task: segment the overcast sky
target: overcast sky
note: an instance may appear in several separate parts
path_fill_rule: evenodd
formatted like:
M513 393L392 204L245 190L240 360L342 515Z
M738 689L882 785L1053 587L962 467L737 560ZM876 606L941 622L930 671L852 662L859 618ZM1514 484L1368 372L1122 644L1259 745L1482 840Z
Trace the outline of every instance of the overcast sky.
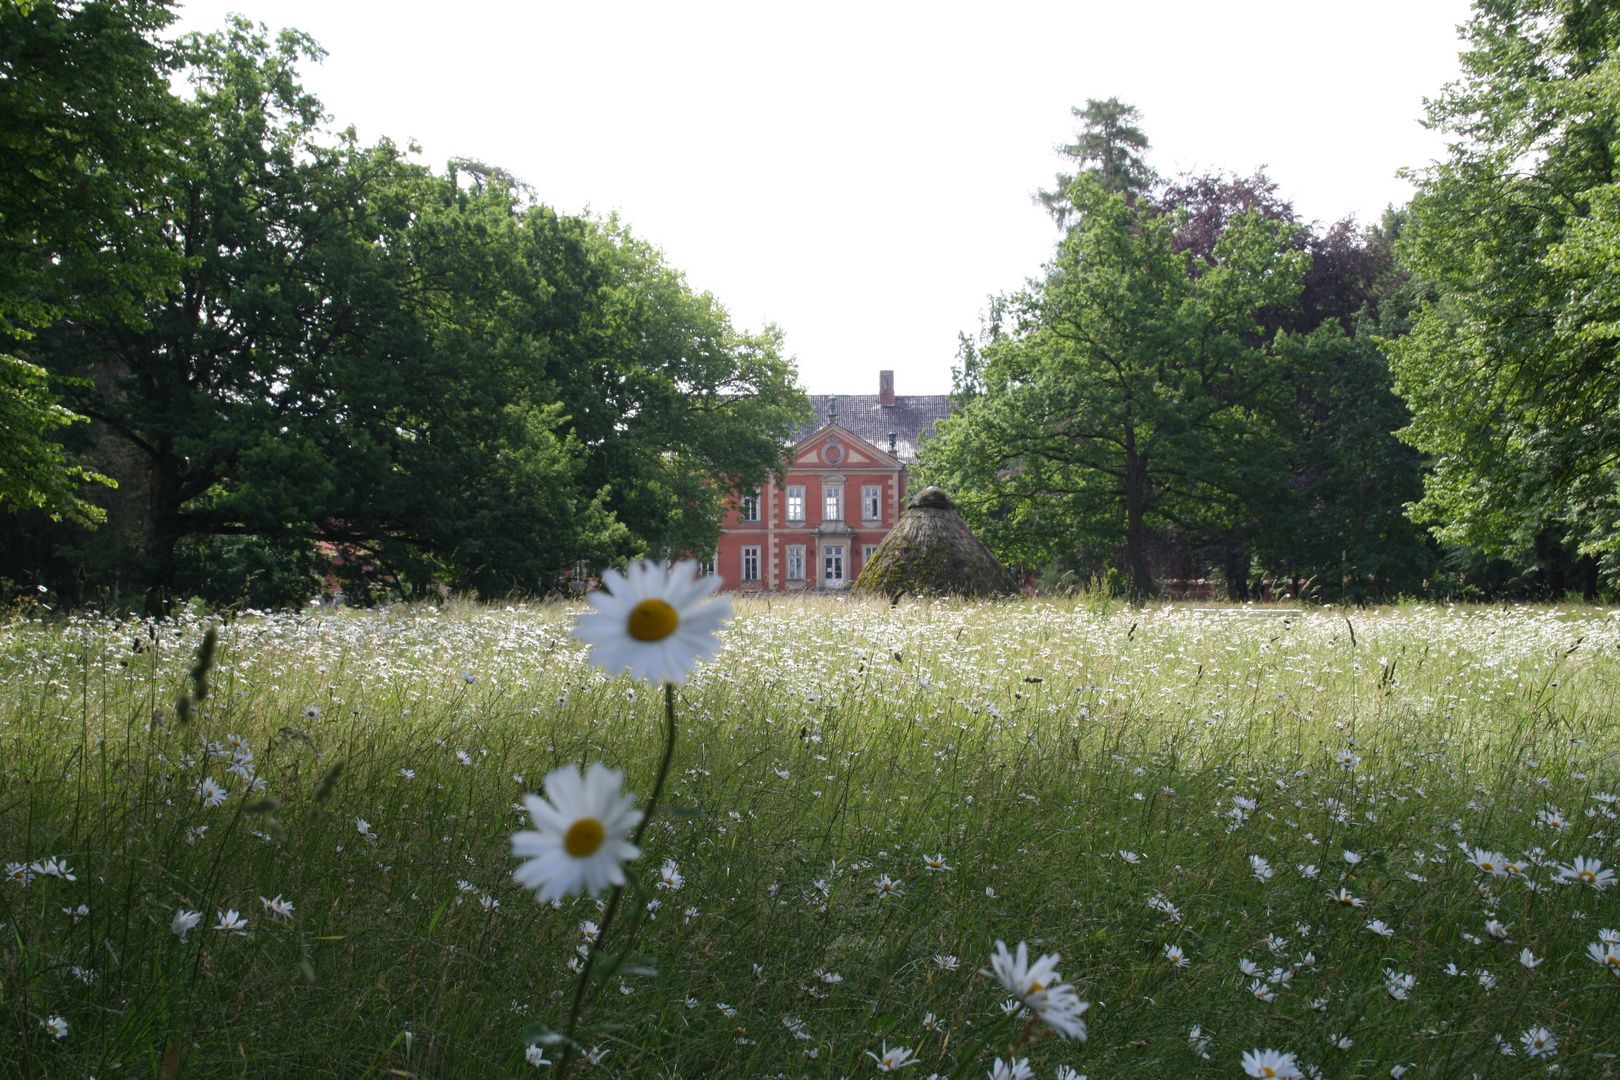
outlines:
M315 0L189 0L179 30L214 30L229 12L309 32L330 54L304 76L340 127L354 124L363 139L417 140L433 167L460 155L500 165L533 185L543 201L565 212L617 213L702 289L714 292L740 327L780 326L808 391L875 394L878 369L895 369L898 393L947 393L959 331L975 331L988 294L1015 289L1050 256L1056 230L1031 197L1064 163L1052 150L1074 133L1069 106L1112 95L1140 107L1159 171L1267 169L1305 218L1372 220L1412 190L1395 172L1439 156L1443 142L1419 125L1424 100L1458 74L1456 28L1469 14L1465 0L1276 0L1026 3L593 3Z

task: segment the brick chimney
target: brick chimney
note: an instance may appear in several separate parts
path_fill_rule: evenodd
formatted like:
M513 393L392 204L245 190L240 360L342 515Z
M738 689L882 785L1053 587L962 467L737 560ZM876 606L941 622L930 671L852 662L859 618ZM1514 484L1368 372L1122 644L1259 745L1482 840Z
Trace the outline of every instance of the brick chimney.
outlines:
M892 370L882 370L879 374L879 406L894 406L896 402L894 388L894 374Z

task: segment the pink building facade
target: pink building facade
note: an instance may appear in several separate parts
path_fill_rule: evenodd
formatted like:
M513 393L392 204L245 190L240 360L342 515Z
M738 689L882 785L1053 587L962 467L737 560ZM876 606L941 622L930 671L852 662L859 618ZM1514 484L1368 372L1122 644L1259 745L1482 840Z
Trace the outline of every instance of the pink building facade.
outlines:
M878 396L811 396L817 415L787 450L782 480L770 480L761 490L741 494L722 524L722 535L713 567L729 591L838 591L848 588L898 520L907 487L909 465L915 461L918 441L949 411L948 396L895 396L892 371L881 372Z

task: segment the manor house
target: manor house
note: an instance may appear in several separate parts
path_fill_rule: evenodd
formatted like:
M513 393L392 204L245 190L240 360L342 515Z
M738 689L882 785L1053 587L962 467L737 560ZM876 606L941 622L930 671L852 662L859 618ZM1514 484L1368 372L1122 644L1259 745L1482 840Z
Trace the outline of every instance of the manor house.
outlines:
M948 395L896 395L892 370L880 371L877 395L809 395L816 415L790 437L781 484L772 479L761 489L740 495L722 523L722 535L713 567L728 590L761 591L839 590L848 587L899 518L910 465L916 462L919 438L933 434L936 423L950 413Z

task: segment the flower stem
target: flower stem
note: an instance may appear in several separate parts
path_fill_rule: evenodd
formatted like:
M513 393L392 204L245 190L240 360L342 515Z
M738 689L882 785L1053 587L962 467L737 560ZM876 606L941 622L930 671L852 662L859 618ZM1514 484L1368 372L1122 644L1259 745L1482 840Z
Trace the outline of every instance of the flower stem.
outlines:
M666 726L664 752L648 803L644 818L632 836L632 843L639 847L642 836L655 813L672 762L676 737L675 698L675 685L666 681L664 685Z
M553 1077L560 1078L574 1061L578 1047L576 1036L578 1024L585 1004L585 995L598 954L603 952L611 926L616 916L624 887L619 885L613 889L604 913L600 929L581 970L565 1031L567 1040ZM664 751L644 816L631 838L631 842L639 848L642 837L656 810L672 761L676 736L675 685L666 681L664 685L665 703L665 726ZM642 923L639 917L632 925L617 961L621 963L633 943Z

